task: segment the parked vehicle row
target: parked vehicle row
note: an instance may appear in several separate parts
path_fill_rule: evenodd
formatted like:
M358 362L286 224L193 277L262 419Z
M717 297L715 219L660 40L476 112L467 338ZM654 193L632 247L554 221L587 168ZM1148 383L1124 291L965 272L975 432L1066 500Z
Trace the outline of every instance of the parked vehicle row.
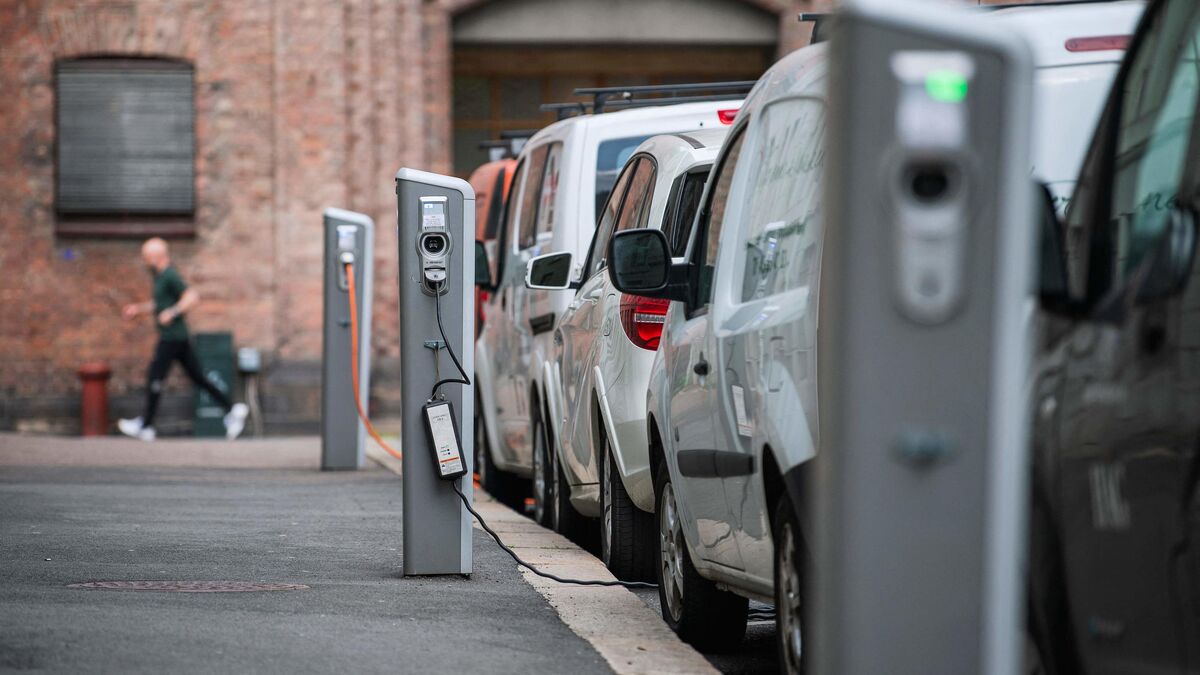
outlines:
M500 240L497 282L477 349L486 463L520 475L531 475L538 520L566 534L584 537L586 519L598 519L602 557L619 578L657 580L664 619L685 639L703 649L727 648L743 639L749 599L775 603L781 666L803 673L810 517L804 510L807 469L818 445L817 344L822 256L822 167L828 69L825 46L815 44L779 60L739 104L692 104L573 118L543 130L522 153ZM1192 355L1195 298L1191 298L1200 162L1196 117L1200 46L1200 7L1187 0L1154 0L1132 40L1144 4L1131 1L1001 9L992 18L1027 37L1037 65L1033 175L1046 186L1036 369L1032 375L1034 439L1028 602L1030 673L1200 672L1200 417ZM624 140L609 162L596 135L601 127ZM603 180L605 196L589 200Z
M526 495L513 495L531 481L539 521L569 532L578 525L580 516L592 519L600 515L595 462L558 462L549 433L557 430L547 409L544 365L552 361L556 323L573 300L569 294L525 288L526 262L546 251L570 252L573 256L572 275L578 276L594 232L597 214L603 208L622 168L639 144L651 136L727 127L736 112L737 100L716 100L665 106L635 107L614 112L570 117L542 129L527 142L520 155L496 246L495 272L483 310L486 320L476 344L476 376L481 437L485 442L479 462L485 489L504 501L515 502Z

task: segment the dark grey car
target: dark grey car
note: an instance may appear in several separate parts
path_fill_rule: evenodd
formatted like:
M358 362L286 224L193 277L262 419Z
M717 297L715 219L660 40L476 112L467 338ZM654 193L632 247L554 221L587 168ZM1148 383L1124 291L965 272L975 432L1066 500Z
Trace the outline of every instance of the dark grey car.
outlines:
M1198 84L1200 77L1200 4L1192 0L1160 0L1148 6L1099 125L1065 223L1060 225L1047 206L1042 275L1039 368L1034 390L1034 468L1030 562L1030 621L1031 671L1057 673L1200 673L1200 277L1194 264L1200 191L1200 136L1197 132Z

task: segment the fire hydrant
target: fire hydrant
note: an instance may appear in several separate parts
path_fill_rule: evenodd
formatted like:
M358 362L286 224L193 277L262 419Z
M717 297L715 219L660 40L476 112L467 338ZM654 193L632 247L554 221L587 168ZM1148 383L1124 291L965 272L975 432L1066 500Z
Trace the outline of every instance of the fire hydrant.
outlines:
M102 436L107 435L109 430L109 413L107 383L111 375L111 370L108 365L102 362L90 362L81 366L77 372L82 382L81 407L81 435L85 437Z

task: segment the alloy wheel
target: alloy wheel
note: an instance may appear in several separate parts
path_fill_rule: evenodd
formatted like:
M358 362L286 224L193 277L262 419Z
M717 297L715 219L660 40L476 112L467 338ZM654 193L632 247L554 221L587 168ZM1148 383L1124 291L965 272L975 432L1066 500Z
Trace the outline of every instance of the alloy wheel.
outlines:
M784 522L781 527L780 540L777 544L779 548L778 570L779 596L780 605L776 608L778 629L782 643L784 661L789 673L800 673L803 661L803 638L802 623L803 601L803 582L798 571L797 558L797 539L792 523Z
M673 621L679 621L682 615L683 605L683 559L685 543L683 539L682 527L677 512L671 482L664 485L659 506L659 535L661 575L660 582L668 611Z

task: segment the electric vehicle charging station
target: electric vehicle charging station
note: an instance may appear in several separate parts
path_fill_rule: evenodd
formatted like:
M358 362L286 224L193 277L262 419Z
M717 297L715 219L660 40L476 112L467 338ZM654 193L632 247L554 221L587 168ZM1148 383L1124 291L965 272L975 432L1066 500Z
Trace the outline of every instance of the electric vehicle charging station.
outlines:
M831 55L826 231L821 328L819 335L820 436L815 478L818 581L812 586L815 673L983 673L989 675L1016 673L1020 664L1028 441L1024 391L1028 357L1023 309L1030 293L1034 226L1028 156L1031 68L1025 45L963 11L941 3L847 0L835 24Z
M321 404L322 470L359 469L365 464L365 429L356 412L352 366L352 349L357 349L359 398L366 402L369 391L374 230L374 220L363 214L330 207L324 213L324 233L325 237L322 366L322 399ZM352 345L350 289L347 268L354 276L353 282L358 295L357 304L358 345Z
M472 518L449 481L459 481L466 502L472 499L473 384L462 384L454 362L457 357L466 380L473 381L475 215L474 192L466 180L405 168L396 173L398 220L402 389L403 571L406 576L472 573Z

